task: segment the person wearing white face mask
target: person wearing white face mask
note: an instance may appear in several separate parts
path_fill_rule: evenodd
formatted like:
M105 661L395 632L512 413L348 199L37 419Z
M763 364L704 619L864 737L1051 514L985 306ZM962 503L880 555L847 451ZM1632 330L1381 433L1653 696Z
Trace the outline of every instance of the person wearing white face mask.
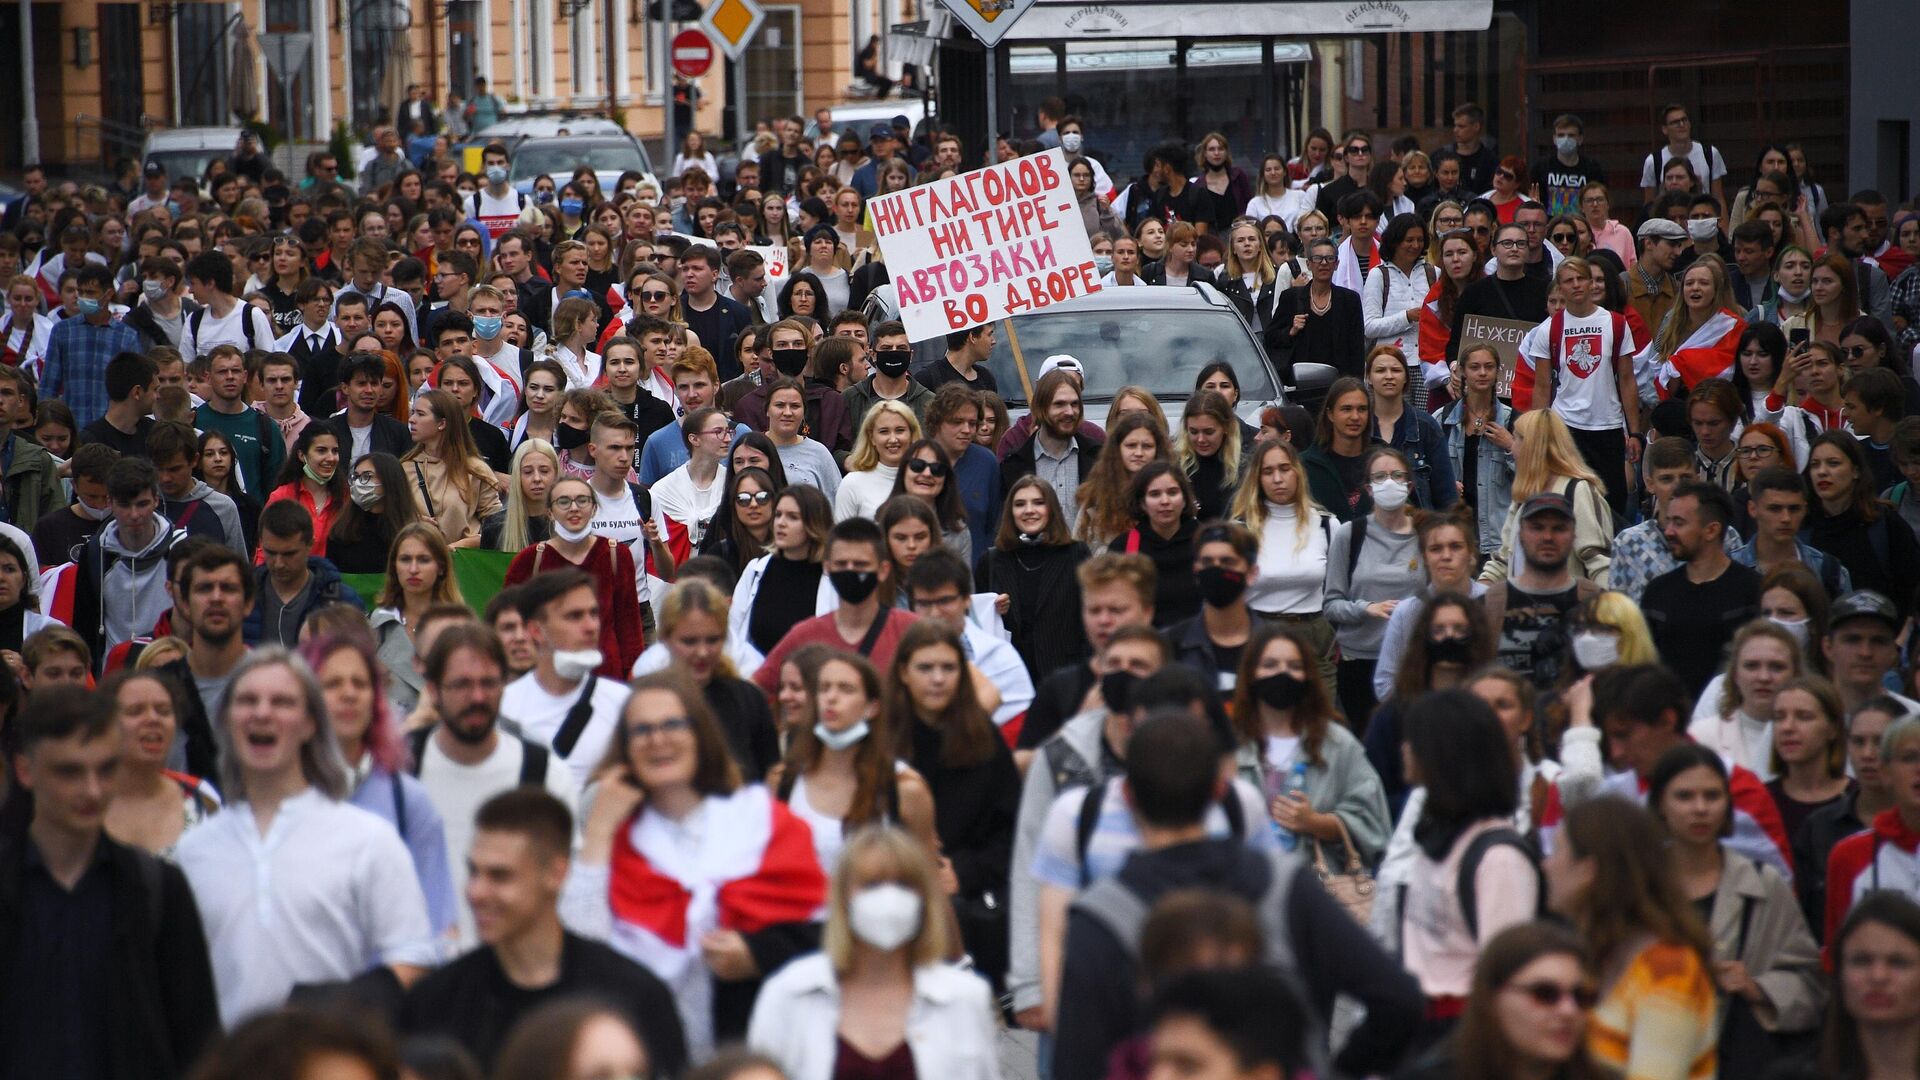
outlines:
M1378 446L1369 453L1364 470L1373 504L1371 513L1338 526L1331 537L1327 557L1325 616L1334 628L1341 655L1336 678L1340 706L1350 727L1363 731L1376 703L1372 682L1388 622L1402 598L1417 594L1426 581L1415 531L1408 509L1411 473L1405 456L1392 448Z
M849 832L867 825L900 824L931 851L938 846L930 791L920 774L894 757L893 725L884 705L882 681L874 666L856 655L837 655L823 662L814 678L815 724L792 732L785 760L767 772L767 785L810 829L814 848L822 868L836 865Z
M993 1080L999 1076L996 1011L987 982L947 962L952 940L948 911L931 858L913 838L899 829L883 827L860 831L849 841L833 873L822 952L790 962L763 985L747 1031L750 1047L773 1058L791 1080L828 1080L849 1076L937 1076L951 1080Z
M590 575L596 595L598 619L593 644L600 650L590 668L607 679L623 679L645 646L646 621L637 590L638 564L632 547L607 534L604 526L595 526L595 493L585 480L569 477L553 482L546 492L547 518L552 533L546 541L523 548L508 567L504 583L510 587L538 577L542 572L576 567Z
M619 678L626 668L605 679L595 673L605 662L600 645L603 608L593 576L572 567L553 568L561 560L550 557L547 572L533 574L523 587L519 610L537 650L536 668L507 686L501 699L501 716L516 721L526 738L548 746L570 766L577 786L585 788L601 762L619 724L619 716L630 692ZM555 497L572 495L580 488L576 482L558 485ZM615 593L633 596L631 586ZM566 525L556 516L556 533ZM610 610L606 618L618 618Z
M1086 160L1094 169L1094 191L1102 199L1111 198L1115 186L1100 161L1085 152L1083 123L1079 117L1070 115L1061 119L1055 129L1060 137L1060 145L1070 165L1077 160ZM1121 208L1116 206L1116 214Z

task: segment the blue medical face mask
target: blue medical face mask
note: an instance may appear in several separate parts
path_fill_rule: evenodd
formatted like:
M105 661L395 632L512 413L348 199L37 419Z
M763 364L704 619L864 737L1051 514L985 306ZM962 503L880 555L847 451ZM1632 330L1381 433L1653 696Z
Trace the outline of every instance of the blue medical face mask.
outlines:
M485 172L486 178L490 184L497 185L504 184L508 177L507 169L502 166L495 165L486 167Z
M80 297L76 302L76 310L82 317L89 317L99 314L102 309L102 302L96 298Z
M560 199L559 206L563 214L573 218L580 215L584 208L584 202L580 199Z
M491 340L497 337L501 331L503 324L503 317L497 316L474 316L472 320L474 337L484 340Z

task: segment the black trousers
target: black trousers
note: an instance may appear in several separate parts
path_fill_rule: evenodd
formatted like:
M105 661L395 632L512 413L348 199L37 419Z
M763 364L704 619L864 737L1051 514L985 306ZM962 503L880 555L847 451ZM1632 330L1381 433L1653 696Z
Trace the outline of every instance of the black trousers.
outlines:
M1630 494L1626 472L1626 437L1620 429L1592 430L1569 428L1572 439L1587 464L1602 480L1607 501L1613 517L1612 528L1617 532L1632 523L1629 516Z
M1377 661L1369 658L1343 658L1338 663L1336 677L1338 703L1350 730L1357 735L1364 735L1371 715L1377 703L1372 684Z

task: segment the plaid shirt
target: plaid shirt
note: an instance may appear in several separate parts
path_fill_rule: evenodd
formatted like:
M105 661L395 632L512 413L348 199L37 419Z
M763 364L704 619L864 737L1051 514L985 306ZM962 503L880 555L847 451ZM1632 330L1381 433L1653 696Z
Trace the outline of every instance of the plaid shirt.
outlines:
M1920 263L1910 267L1891 283L1890 290L1891 309L1895 317L1906 320L1907 327L1900 332L1898 340L1902 354L1910 352L1914 346L1920 345Z
M104 377L108 362L120 352L142 352L138 333L117 320L97 327L81 316L74 316L57 323L51 334L45 355L43 397L64 400L73 412L77 423L82 428L103 416L108 403Z
M1680 563L1671 553L1657 520L1650 519L1624 530L1615 537L1609 570L1609 587L1629 596L1636 605L1640 602L1645 589L1652 579L1680 567ZM1743 541L1737 530L1727 527L1723 545L1729 556L1734 556Z

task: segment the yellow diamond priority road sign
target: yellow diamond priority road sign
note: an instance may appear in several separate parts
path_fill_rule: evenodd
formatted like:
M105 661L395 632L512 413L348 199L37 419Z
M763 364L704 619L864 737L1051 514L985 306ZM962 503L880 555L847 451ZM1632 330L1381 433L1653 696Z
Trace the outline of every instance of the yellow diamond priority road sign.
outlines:
M946 8L984 45L991 48L1001 40L1020 16L1033 5L1034 0L941 0Z
M765 9L755 0L715 0L706 9L699 21L708 35L729 60L737 60L766 18Z

